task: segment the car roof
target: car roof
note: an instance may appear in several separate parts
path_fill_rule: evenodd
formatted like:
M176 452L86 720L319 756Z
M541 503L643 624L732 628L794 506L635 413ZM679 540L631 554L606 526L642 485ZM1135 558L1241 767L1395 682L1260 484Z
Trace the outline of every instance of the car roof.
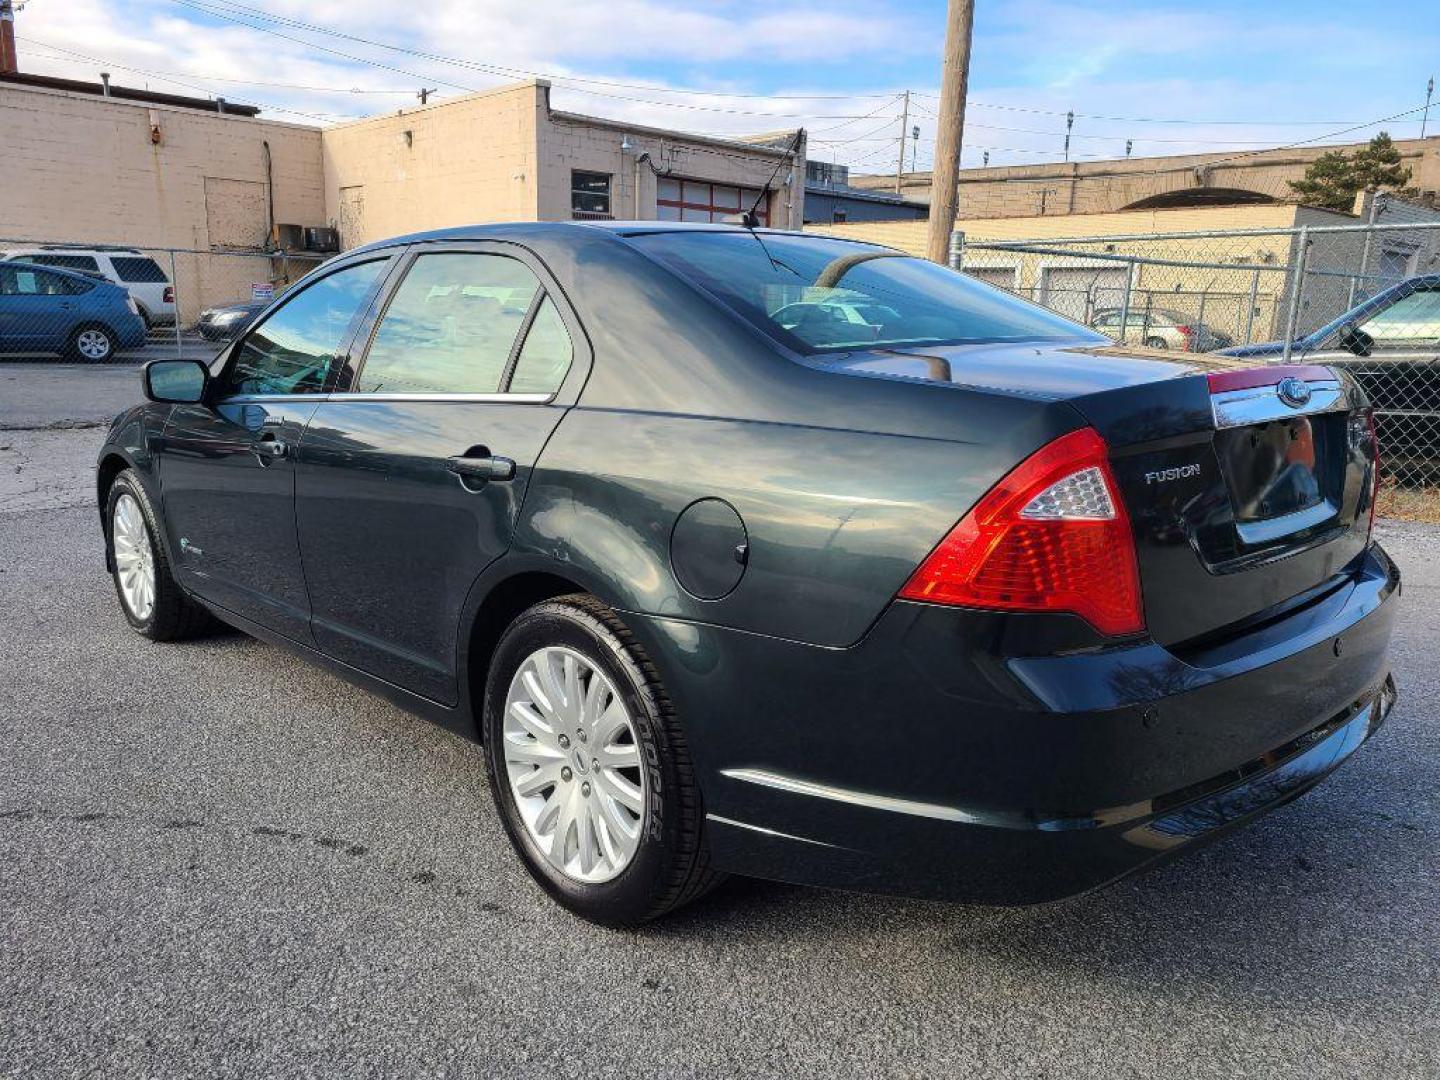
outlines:
M511 222L455 226L403 235L372 242L343 253L346 258L360 252L377 251L408 244L453 241L551 239L569 236L573 238L604 233L620 238L667 233L750 233L792 237L801 236L818 241L837 241L875 249L883 246L839 237L805 234L790 230L764 228L749 230L740 225L657 221L549 221L545 222Z
M91 273L72 270L66 268L27 262L21 259L4 260L5 267L18 267L33 271L51 273L97 286L102 285L114 288L120 288L108 280Z

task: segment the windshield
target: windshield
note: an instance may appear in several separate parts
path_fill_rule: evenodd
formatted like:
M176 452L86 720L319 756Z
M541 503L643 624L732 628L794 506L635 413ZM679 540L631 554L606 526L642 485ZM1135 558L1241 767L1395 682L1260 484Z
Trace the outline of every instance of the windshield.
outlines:
M631 240L667 268L703 287L763 331L796 351L809 354L871 348L1018 341L1108 341L1093 331L1028 302L930 262L873 246L801 235L761 232L696 230L632 235Z

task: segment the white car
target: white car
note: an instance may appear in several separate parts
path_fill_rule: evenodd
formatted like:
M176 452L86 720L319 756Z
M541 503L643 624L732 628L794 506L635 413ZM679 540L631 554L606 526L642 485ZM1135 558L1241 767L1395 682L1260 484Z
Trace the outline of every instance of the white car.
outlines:
M0 258L56 267L100 276L128 291L147 327L173 325L176 318L173 286L162 267L151 257L134 248L88 248L63 245L36 245L32 247L7 249Z
M1208 325L1199 323L1192 317L1178 312L1158 309L1147 312L1142 309L1131 310L1128 314L1125 334L1121 333L1121 311L1113 309L1098 312L1089 325L1114 339L1155 348L1189 352L1206 352L1233 345L1233 337Z

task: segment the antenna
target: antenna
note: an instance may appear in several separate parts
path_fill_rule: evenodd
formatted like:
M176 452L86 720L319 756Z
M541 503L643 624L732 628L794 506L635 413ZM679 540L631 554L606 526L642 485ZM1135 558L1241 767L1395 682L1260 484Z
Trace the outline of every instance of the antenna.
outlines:
M753 230L759 224L755 213L761 202L770 192L770 186L778 175L781 168L786 162L786 158L781 158L755 199L750 208L739 215L737 223L748 229ZM805 129L801 128L796 130L787 151L787 154L792 160Z

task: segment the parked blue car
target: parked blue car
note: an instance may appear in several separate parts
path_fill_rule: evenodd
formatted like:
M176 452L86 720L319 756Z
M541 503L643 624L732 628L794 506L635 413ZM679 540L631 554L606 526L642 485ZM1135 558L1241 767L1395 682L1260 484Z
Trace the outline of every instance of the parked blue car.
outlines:
M145 325L126 289L91 276L62 269L15 261L0 263L0 353L59 353L72 360L98 363L111 359L118 350L142 347L145 342Z

